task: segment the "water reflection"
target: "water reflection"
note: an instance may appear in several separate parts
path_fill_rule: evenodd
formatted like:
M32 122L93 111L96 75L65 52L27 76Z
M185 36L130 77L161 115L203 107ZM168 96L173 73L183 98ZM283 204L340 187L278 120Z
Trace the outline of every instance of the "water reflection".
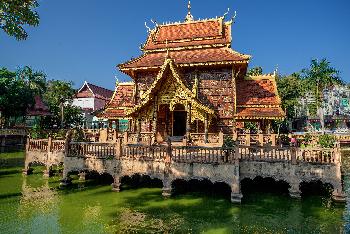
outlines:
M59 211L58 207L59 203L59 197L57 191L49 187L49 180L40 180L41 185L37 186L31 185L26 176L23 175L21 191L22 194L19 201L19 205L17 211L17 215L22 224L21 226L22 230L20 231L29 232L41 233L54 232L59 232Z

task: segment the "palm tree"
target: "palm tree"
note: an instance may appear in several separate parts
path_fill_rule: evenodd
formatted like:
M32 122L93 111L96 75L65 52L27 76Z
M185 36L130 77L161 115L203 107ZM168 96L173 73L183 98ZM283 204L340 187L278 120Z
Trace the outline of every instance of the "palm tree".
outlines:
M343 81L339 78L339 71L332 67L329 61L325 58L321 60L313 59L312 58L310 67L302 70L303 77L306 82L307 87L311 92L314 96L316 100L316 106L318 110L317 112L320 118L322 129L324 132L324 123L323 108L321 108L323 97L323 91L324 89L332 87L336 85L344 85Z

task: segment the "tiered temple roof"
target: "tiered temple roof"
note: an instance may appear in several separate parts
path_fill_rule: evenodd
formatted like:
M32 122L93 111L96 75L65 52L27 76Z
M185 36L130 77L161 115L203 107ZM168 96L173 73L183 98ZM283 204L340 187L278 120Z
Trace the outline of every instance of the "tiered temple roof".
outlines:
M271 75L264 75L252 76L241 79L236 82L237 101L236 118L241 119L279 119L284 118L285 114L281 108L281 103L280 99L278 95L276 82L275 78L275 74Z
M103 113L102 114L103 117L110 119L116 119L125 117L126 113L126 111L132 109L134 106L133 94L134 92L134 83L132 82L124 82L126 83L121 83L117 84L115 90L111 99L108 104L107 104Z
M203 65L222 64L245 63L249 62L250 56L239 53L231 49L231 22L224 22L224 17L214 19L193 21L161 25L157 25L155 29L150 30L146 43L142 48L144 54L125 63L119 65L120 70L132 76L132 70L139 70L153 68L160 68L164 63L167 56L173 59L176 65L181 66L190 66Z

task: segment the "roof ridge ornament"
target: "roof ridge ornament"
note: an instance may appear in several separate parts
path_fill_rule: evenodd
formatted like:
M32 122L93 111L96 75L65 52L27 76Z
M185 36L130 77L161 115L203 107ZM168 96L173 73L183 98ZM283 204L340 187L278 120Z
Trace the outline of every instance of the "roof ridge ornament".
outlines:
M188 12L185 18L185 22L190 22L194 20L194 18L191 13L191 5L190 0L188 2L188 7L187 5L188 11Z
M234 11L234 15L231 17L230 21L227 22L227 24L232 25L230 24L234 23L235 19L237 15L237 13L238 12ZM225 14L226 14L225 12L224 16L225 18Z

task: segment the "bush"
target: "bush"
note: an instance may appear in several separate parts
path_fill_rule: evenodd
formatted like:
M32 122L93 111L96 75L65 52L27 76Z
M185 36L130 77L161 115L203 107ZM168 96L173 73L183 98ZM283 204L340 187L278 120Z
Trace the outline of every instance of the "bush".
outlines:
M48 134L44 132L42 128L41 128L39 124L35 124L29 131L30 137L34 139L43 139L48 137Z
M235 146L235 142L231 136L225 136L224 139L223 147L227 147L230 148Z
M290 137L289 139L288 135L283 135L285 134L281 135L280 136L280 143L283 145L289 145L290 143Z
M336 140L334 136L332 135L327 134L319 136L319 145L320 145L324 148L333 148L335 144Z

